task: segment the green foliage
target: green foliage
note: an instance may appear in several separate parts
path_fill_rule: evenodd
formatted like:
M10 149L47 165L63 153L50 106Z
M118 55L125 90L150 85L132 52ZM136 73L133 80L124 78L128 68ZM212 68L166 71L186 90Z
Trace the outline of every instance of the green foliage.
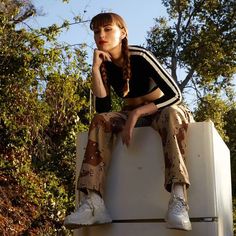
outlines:
M211 120L214 124L219 133L224 140L224 141L228 141L228 137L226 133L225 127L227 123L226 119L225 121L225 116L226 114L229 110L229 104L227 104L227 102L220 98L214 95L208 95L203 98L200 101L197 108L194 112L195 119L196 121Z
M60 233L64 235L70 234L62 225L66 212L72 210L74 206L74 191L75 145L76 133L86 129L90 119L89 106L89 67L85 61L86 55L83 44L77 48L58 44L56 40L63 27L68 28L68 23L59 28L55 25L38 30L27 30L23 28L16 27L17 21L21 15L27 16L27 8L21 5L11 5L4 13L0 11L0 65L0 158L0 182L1 186L0 195L0 234L7 235L54 235ZM4 0L5 4L10 2Z
M227 144L230 150L231 156L231 169L233 188L232 188L234 197L236 194L236 171L235 173L236 167L236 131L235 133L236 127L236 104L232 104L234 105L231 105L229 111L226 113L225 117L226 123L225 127L226 133L229 138L229 139L227 142Z
M181 90L191 89L191 94L195 93L197 104L194 113L196 121L201 121L209 119L213 121L215 126L224 140L227 144L231 152L232 180L233 190L233 194L236 195L236 179L235 171L236 165L235 142L236 117L235 108L235 94L233 81L236 71L236 60L235 56L236 46L235 42L236 30L235 25L236 17L235 13L236 5L234 0L210 0L206 1L202 0L163 0L162 2L166 8L168 14L168 18L162 17L155 19L154 25L148 33L147 40L147 46L166 68L170 70L172 76L178 84Z
M195 88L204 91L204 96L210 91L218 92L232 86L233 75L236 73L235 54L236 47L235 42L235 22L236 18L235 13L235 1L231 0L223 0L225 1L213 0L206 1L200 0L195 1L189 0L163 0L163 4L166 6L169 17L169 19L162 17L155 20L155 25L148 34L147 41L148 47L166 67L170 69L173 77L177 82L182 90L189 84ZM177 73L178 68L186 72L185 78L178 78Z
M236 193L236 171L235 173L236 167L236 132L235 134L236 126L236 104L231 101L226 101L216 96L209 95L200 100L198 107L194 112L196 121L201 121L209 119L213 121L216 128L226 143L230 151L231 161L232 190L234 198L233 204L234 208L233 216L234 214L234 232L236 229L235 225L236 223L235 197Z
M234 196L233 201L233 232L235 236L236 233L236 199Z
M123 100L117 96L115 92L113 91L111 91L112 106L112 110L115 111L121 111L122 108L124 104L123 105Z

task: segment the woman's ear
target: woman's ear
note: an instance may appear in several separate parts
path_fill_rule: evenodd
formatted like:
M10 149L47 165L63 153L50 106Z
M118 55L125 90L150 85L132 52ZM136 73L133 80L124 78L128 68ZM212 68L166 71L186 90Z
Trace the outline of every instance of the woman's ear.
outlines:
M121 40L123 40L126 36L127 38L127 32L126 34L125 30L122 30L121 33Z

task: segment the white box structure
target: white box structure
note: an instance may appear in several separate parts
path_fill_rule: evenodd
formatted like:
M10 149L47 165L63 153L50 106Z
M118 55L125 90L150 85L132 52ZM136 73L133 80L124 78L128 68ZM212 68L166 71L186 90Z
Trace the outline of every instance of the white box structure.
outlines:
M150 127L145 127L135 128L131 145L128 148L122 144L120 137L118 137L117 144L114 149L108 174L106 187L105 202L113 220L113 224L80 228L74 231L74 236L158 236L233 236L232 204L231 181L230 156L229 150L217 132L212 122L199 122L189 124L187 150L187 165L190 177L191 185L188 191L188 197L190 209L190 217L192 224L192 231L188 232L166 229L164 220L169 200L169 194L164 188L164 160L161 139L158 133ZM87 141L87 133L78 134L77 145L76 178L78 177ZM76 191L77 205L78 203L78 191Z

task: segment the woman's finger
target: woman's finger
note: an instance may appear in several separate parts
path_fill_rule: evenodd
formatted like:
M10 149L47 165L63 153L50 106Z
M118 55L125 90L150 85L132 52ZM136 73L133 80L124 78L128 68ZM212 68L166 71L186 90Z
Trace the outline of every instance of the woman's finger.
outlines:
M98 57L103 61L111 61L111 55L107 52L102 51L97 49L96 48L94 52L96 57Z
M111 61L111 57L109 53L103 52L102 51L100 55L99 55L102 60L105 61Z

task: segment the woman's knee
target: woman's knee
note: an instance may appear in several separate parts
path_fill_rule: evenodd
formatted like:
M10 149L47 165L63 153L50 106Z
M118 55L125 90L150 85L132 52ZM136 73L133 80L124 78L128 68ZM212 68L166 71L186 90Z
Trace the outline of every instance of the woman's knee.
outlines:
M107 114L105 113L98 113L100 114L95 114L93 118L92 119L90 126L90 128L92 128L100 126L104 126L106 123L106 118L105 118Z
M98 113L97 115L96 113L92 119L92 123L95 122L104 121L105 119L105 115L106 117L107 113Z
M95 115L92 120L90 127L93 128L97 127L98 128L100 127L106 130L106 132L121 132L123 125L124 127L125 119L115 113L109 112L107 113L103 113L95 114Z
M170 117L177 116L178 112L178 110L176 106L170 106L163 108L162 113L161 111L162 115Z

